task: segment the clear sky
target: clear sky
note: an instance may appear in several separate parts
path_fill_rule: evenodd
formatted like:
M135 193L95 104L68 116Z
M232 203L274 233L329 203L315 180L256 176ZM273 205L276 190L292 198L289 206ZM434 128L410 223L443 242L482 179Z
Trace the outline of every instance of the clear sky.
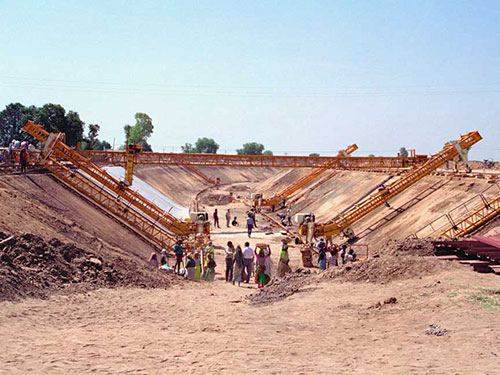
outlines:
M0 0L0 108L11 102L39 105L51 102L79 112L84 122L101 124L101 138L123 144L123 124L133 124L135 112L144 112L152 116L155 131L150 141L156 151L178 151L180 145L204 136L213 137L221 146L219 153L232 153L245 142L254 141L262 143L277 154L332 153L356 141L360 148L356 154L394 155L402 145L423 154L438 152L444 143L470 130L479 130L484 138L470 153L472 159L500 158L500 1L403 1L226 0L132 1L81 0L47 1Z

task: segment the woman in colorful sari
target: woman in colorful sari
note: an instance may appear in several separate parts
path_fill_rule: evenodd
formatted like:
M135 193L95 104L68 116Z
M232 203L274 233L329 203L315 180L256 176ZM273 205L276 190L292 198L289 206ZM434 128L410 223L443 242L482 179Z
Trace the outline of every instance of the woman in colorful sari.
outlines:
M267 257L265 249L260 249L258 253L256 248L255 253L257 261L257 265L255 273L255 283L257 283L259 288L263 288L270 280L270 278L266 272L266 264L268 264L268 259L270 256L270 252L269 250Z

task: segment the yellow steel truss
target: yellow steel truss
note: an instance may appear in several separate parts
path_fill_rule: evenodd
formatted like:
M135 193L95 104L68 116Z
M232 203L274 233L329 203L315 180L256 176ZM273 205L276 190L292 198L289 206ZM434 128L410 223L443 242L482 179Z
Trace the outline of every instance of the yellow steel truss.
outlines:
M38 140L45 143L45 157L53 155L58 159L70 161L77 168L82 170L99 183L152 219L153 221L158 223L177 235L186 235L198 233L199 229L197 224L189 222L184 222L179 220L166 211L161 210L156 205L132 190L87 159L44 130L42 126L38 125L29 120L24 127L24 130ZM205 224L204 231L208 233L209 227Z
M473 131L461 136L459 140L455 143L447 143L442 151L434 155L423 164L414 167L409 171L404 174L397 180L369 196L343 213L338 215L330 221L324 224L314 225L314 236L334 236L348 229L353 224L409 187L424 177L428 175L447 161L456 157L459 153L459 148L463 150L467 150L474 144L482 139L478 131ZM300 228L300 234L307 235L309 226L304 224Z

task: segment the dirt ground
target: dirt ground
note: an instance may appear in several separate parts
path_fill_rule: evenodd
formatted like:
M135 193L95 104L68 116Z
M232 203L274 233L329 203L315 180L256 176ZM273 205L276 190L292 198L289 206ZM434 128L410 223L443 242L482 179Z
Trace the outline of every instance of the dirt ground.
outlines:
M122 373L145 374L243 374L259 372L266 374L497 374L500 367L500 336L498 332L498 320L500 312L500 278L494 275L473 273L469 266L396 255L397 245L387 246L386 256L346 269L319 273L317 269L291 275L287 295L253 304L259 294L254 284L238 287L224 281L223 249L228 240L241 245L248 240L244 223L247 207L240 200L259 188L257 175L244 175L238 170L231 184L198 192L207 186L198 179L189 194L181 194L185 202L197 198L212 216L215 207L219 210L221 228L213 229L212 236L216 249L217 273L215 282L173 282L169 288L148 289L132 287L103 288L70 294L52 294L45 299L29 298L19 301L0 301L0 374L42 373L47 374L87 373L110 374ZM49 176L36 176L33 181L13 176L0 180L0 231L10 234L34 233L48 240L53 237L80 247L89 254L121 256L133 261L145 261L152 249L131 232L57 184ZM349 199L349 193L360 195L387 175L343 173L324 176L325 180L316 188L297 198L297 209L306 207L304 201L310 195L319 197L322 215L336 213ZM249 241L252 247L260 241L271 244L275 270L282 233L258 216L258 227ZM301 265L299 248L292 244L290 251L292 269L296 270ZM237 216L241 226L226 228L224 214L229 207L232 217ZM455 193L460 197L468 196L467 186L462 185L443 192L443 197ZM159 170L153 170L140 176L152 179ZM211 195L228 204L214 206ZM416 215L424 215L426 209L423 205ZM223 198L231 193L236 203ZM346 187L338 181L345 175ZM428 255L424 247L418 255ZM327 199L334 203L328 208Z
M500 287L497 276L482 275L465 270L453 270L429 276L393 282L382 286L370 283L346 283L329 280L310 285L299 293L276 303L253 306L244 298L255 289L234 287L219 279L214 284L192 283L167 289L102 289L83 294L51 297L47 300L29 299L19 303L5 302L1 304L0 337L4 349L0 352L1 374L44 373L59 374L92 372L102 374L130 373L145 374L183 373L192 374L248 374L258 372L268 374L491 374L498 374L500 359L500 339L498 332L499 301L497 293ZM432 324L440 328L437 332L448 332L441 336L425 333Z

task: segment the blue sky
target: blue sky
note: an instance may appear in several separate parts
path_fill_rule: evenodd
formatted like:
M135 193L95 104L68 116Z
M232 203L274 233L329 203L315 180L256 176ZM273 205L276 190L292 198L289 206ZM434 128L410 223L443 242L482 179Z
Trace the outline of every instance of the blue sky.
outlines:
M12 102L40 105L51 102L79 112L84 122L101 124L101 138L123 144L123 124L132 123L135 112L145 112L153 118L155 131L150 141L156 151L178 151L180 145L204 136L212 137L221 145L220 152L232 153L245 142L258 141L277 154L332 153L356 141L360 148L356 154L394 155L401 146L417 149L417 153L435 153L447 142L470 130L479 130L485 139L470 151L473 159L500 158L500 1L271 1L90 1L0 1L0 107Z

